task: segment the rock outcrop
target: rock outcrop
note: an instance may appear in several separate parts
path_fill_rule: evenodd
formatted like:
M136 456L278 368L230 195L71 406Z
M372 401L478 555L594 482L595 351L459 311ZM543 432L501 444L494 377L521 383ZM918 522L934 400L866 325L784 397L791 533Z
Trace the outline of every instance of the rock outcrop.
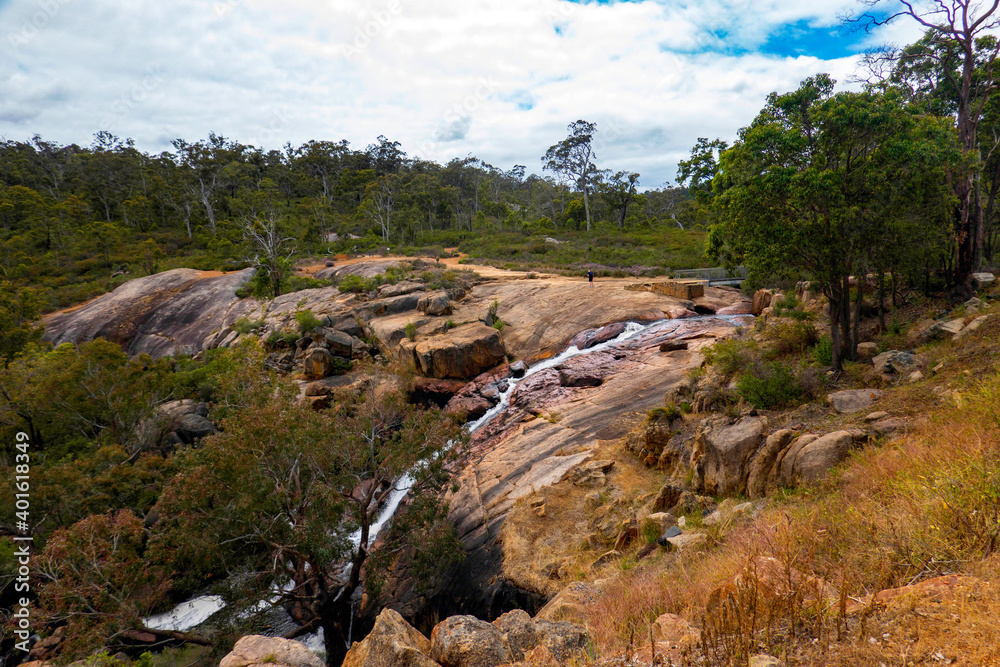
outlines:
M129 281L113 291L76 308L43 317L46 339L56 345L66 342L76 343L102 337L119 344L132 356L146 354L156 357L178 354L193 354L203 349L211 334L235 321L242 304L235 291L253 276L253 270L249 269L225 275L210 275L191 269L175 269L169 271Z
M472 323L449 330L445 333L414 342L405 341L401 344L403 348L411 351L417 367L427 377L462 379L472 378L506 361L506 352L500 332L496 329L477 323Z
M250 635L239 638L231 652L222 659L219 667L325 667L325 663L301 642L281 638L256 635Z
M438 663L430 658L431 642L403 619L398 612L387 608L380 612L371 631L365 639L354 644L344 658L343 667L438 667Z

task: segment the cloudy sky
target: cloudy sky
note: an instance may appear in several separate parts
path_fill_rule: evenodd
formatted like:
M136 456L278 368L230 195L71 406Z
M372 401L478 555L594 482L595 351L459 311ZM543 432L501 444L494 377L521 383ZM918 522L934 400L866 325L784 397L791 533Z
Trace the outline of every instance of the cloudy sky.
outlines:
M914 25L903 22L874 37L843 30L837 17L858 7L845 0L637 0L632 2L535 0L0 0L0 138L23 141L36 134L56 142L89 145L99 129L134 139L138 148L152 152L170 149L171 139L199 140L214 132L258 147L277 148L314 139L346 140L360 150L382 135L400 142L408 155L442 162L472 154L504 170L521 163L537 174L544 150L566 136L566 125L578 118L596 122L598 167L641 172L643 187L657 187L674 178L677 164L700 136L730 139L756 115L768 92L793 90L806 76L826 71L845 85L856 67L856 54L877 40L906 44L919 36Z

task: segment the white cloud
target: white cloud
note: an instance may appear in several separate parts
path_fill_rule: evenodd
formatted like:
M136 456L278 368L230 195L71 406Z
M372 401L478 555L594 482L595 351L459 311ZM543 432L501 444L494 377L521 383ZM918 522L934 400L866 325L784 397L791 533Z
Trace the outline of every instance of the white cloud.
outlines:
M778 25L803 21L812 26L835 26L845 0L817 0L805 6L797 0L727 0L574 4L565 0L420 0L181 0L164 4L117 0L13 0L0 11L0 135L19 140L37 133L50 140L87 144L101 128L134 138L142 150L164 151L175 136L196 141L212 131L269 149L314 139L346 139L360 149L382 134L400 142L408 154L442 162L471 153L505 169L518 162L537 172L545 149L565 136L567 124L581 117L598 123L601 167L641 171L646 187L672 179L677 164L699 136L730 138L757 113L769 91L791 89L807 76L826 70L843 82L854 69L853 61L766 56L755 52ZM919 33L904 26L896 29L897 38Z

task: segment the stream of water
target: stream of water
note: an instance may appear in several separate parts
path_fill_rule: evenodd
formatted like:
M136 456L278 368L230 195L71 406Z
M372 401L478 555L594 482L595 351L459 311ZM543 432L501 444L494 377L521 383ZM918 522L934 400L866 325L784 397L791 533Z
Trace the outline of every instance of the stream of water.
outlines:
M510 399L520 382L538 372L555 367L573 357L599 352L615 346L648 330L668 324L674 320L662 320L644 324L628 322L623 332L616 337L588 348L580 349L576 346L571 346L558 355L531 366L522 378L509 378L507 388L500 395L498 403L481 417L467 425L469 432L474 434L507 409ZM145 625L151 629L181 631L187 631L203 623L225 606L221 596L203 595L184 602L171 610L145 619ZM373 543L379 533L390 520L414 484L413 478L407 473L397 481L375 522L371 525L369 543ZM322 630L316 633L298 638L315 651L324 649ZM742 316L709 316L702 318L691 318L687 320L715 318L737 323ZM359 528L350 538L355 550L360 542L361 532Z

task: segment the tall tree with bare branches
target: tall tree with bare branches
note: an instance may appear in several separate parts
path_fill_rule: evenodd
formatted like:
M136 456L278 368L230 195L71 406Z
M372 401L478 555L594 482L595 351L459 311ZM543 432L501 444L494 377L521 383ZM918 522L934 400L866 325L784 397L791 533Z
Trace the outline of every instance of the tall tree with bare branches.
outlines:
M952 183L958 201L954 227L957 244L957 257L954 281L971 293L971 276L981 265L984 236L983 214L979 199L979 175L983 160L980 154L977 135L986 102L998 83L996 61L1000 51L1000 41L989 39L991 33L1000 27L1000 0L860 0L866 10L852 21L868 31L903 18L915 21L927 30L927 38L938 48L921 50L920 55L937 61L941 65L938 70L955 94L955 122L965 157L965 170ZM890 50L891 57L905 58L905 51L893 54Z

